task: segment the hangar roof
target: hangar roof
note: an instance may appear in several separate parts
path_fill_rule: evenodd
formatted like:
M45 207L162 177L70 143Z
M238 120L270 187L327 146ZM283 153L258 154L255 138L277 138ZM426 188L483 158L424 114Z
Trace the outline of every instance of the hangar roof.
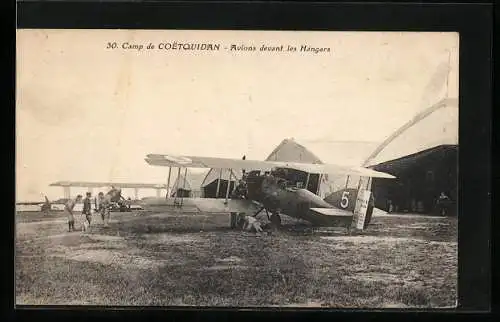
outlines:
M435 163L437 159L442 159L446 155L452 153L457 153L458 149L458 145L441 145L422 151L420 151L414 154L397 159L383 162L372 167L378 171L389 172L394 175L399 176L407 170L415 166L415 164L421 164L426 162L430 162Z
M361 165L371 152L375 148L381 143L377 142L351 141L315 140L306 141L306 140L300 142L293 138L289 138L282 141L271 153L266 160L303 162L336 164L350 166L357 166Z
M458 100L446 98L424 110L416 115L392 134L367 157L363 164L365 166L371 166L397 159L424 151L443 145L458 145Z

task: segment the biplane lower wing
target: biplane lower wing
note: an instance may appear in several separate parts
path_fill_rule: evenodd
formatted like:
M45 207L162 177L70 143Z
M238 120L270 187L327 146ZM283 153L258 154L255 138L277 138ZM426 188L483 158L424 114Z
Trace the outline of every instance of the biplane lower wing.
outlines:
M145 160L149 165L159 166L189 168L211 168L241 170L269 170L273 168L289 168L311 173L341 174L380 178L396 178L389 174L372 170L367 168L359 167L350 167L341 165L329 164L320 164L289 162L267 161L234 159L228 158L202 157L198 156L181 156L161 154L148 154Z
M180 198L176 199L172 198L167 199L159 198L147 198L142 201L142 205L144 209L149 210L159 211L166 208L180 206L184 208L196 208L199 212L208 213L229 213L233 212L251 214L255 213L260 209L260 205L250 200L232 199L228 199L226 205L225 199L207 198Z
M250 215L256 213L260 208L257 204L250 200L232 199L228 199L226 204L224 199L206 198L201 198L193 200L199 210L206 213L228 213L232 212L243 213Z

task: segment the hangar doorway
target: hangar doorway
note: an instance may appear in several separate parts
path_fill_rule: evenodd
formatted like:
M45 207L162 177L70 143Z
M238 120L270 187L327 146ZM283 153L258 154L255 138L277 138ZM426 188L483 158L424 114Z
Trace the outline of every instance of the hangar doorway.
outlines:
M441 192L445 193L449 198L451 202L448 208L449 215L456 215L457 196L458 146L454 145L442 145L437 147L398 159L389 161L373 166L374 170L386 172L396 176L397 180L383 180L374 178L372 184L372 190L374 194L376 207L391 212L406 212L428 214L438 214L437 201Z

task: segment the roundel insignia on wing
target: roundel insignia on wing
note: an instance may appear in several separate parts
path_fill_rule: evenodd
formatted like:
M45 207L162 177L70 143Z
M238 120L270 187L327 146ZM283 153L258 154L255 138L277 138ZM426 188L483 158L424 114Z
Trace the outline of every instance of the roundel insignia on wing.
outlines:
M192 163L192 160L186 157L178 156L180 157L164 155L164 158L169 161L181 164L188 164Z

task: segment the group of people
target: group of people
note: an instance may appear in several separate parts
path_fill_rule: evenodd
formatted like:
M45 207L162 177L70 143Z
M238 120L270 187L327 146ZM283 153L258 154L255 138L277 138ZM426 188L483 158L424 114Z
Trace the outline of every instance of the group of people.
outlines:
M75 222L74 209L75 205L83 200L82 219L82 231L86 231L89 230L92 222L92 213L100 214L105 227L109 227L109 221L111 208L113 203L118 201L123 198L121 195L121 190L113 187L106 195L102 192L99 192L97 197L94 198L94 209L92 209L92 194L88 191L84 199L82 195L77 195L75 199L71 199L66 202L64 209L68 219L68 226L69 232L75 231Z
M421 213L426 211L433 212L442 216L446 216L453 212L453 202L450 198L445 192L441 192L439 196L431 203L430 201L426 204L420 200L413 199L409 202L408 202L406 207L401 207L404 209L401 209L398 203L390 199L387 200L387 210L389 213L402 211L409 212L417 212ZM423 207L427 205L427 208Z

